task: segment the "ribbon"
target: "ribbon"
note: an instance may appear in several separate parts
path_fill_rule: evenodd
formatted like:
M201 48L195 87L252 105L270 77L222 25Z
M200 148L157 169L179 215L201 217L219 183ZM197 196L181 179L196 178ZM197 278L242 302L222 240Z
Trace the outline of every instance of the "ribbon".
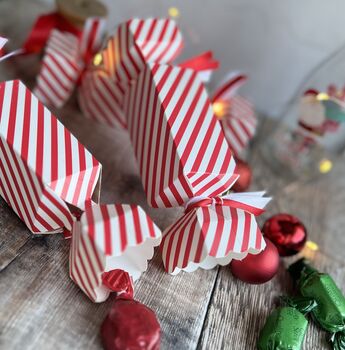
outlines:
M218 69L219 67L219 61L215 59L214 59L212 51L208 51L206 52L186 60L178 64L180 67L194 69L192 70L197 71L199 76L203 82L207 82L209 81L214 70Z
M266 191L262 191L258 192L233 193L226 195L222 196L210 197L204 197L200 196L192 198L186 203L185 208L185 214L196 208L202 207L217 206L226 206L231 207L236 209L240 209L245 211L256 216L260 215L264 212L264 208L271 199L270 197L263 197Z
M72 34L77 37L80 37L82 33L80 29L74 26L69 22L62 16L58 12L54 12L44 15L40 16L36 21L32 29L24 43L22 47L25 54L40 53L44 48L51 34L54 29L58 30L62 32L67 32Z
M91 18L86 21L81 37L78 37L70 33L54 29L51 33L42 62L42 67L38 77L35 93L44 103L56 107L61 107L71 95L81 76L93 57L99 50L102 44L105 31L105 20L100 18Z

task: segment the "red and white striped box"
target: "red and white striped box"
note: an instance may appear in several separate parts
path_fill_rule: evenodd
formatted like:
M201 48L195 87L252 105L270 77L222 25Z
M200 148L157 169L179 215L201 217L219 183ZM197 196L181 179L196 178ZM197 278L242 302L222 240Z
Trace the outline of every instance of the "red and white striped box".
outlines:
M153 257L154 247L159 245L161 240L161 232L141 207L134 205L97 205L88 202L80 221L74 223L70 255L70 275L74 282L95 302L101 302L107 299L112 289L111 285L112 271L116 274L121 270L127 273L135 282L147 268L147 261Z
M199 268L210 269L218 265L228 265L232 259L243 259L248 253L256 254L263 250L266 245L256 221L255 216L261 214L265 205L269 202L271 198L263 197L264 192L253 192L214 197L205 197L193 198L186 206L185 215L165 230L163 234L163 240L160 248L167 273L176 274L181 271L191 272Z
M42 60L41 70L37 78L37 84L34 92L37 97L46 105L57 107L63 106L73 92L81 76L91 61L93 57L100 49L102 45L105 32L105 20L100 18L91 18L86 21L82 34L80 38L74 34L64 31L54 29L51 33L45 49L45 53Z
M223 193L230 189L239 176L235 172L235 162L220 126L213 112L212 106L203 84L196 71L179 67L155 64L147 64L145 69L131 85L129 92L126 96L124 110L128 120L128 127L144 188L150 205L154 207L167 207L184 205L188 208L193 201L193 208L187 210L183 217L164 231L161 248L164 265L168 272L175 274L182 270L190 272L198 268L211 268L218 264L225 265L234 258L241 259L249 253L258 253L264 249L265 244L254 216L261 213L264 206L270 199L262 198L263 194L242 194L234 198L221 197Z
M148 64L132 85L130 90L126 97L124 110L128 120L128 128L143 184L150 205L154 207L170 207L182 205L191 198L199 195L214 196L221 194L231 187L237 177L234 173L235 163L218 122L214 116L211 104L204 86L195 71L188 69L168 65Z
M247 100L237 94L238 90L247 80L247 76L241 73L235 72L231 72L225 80L225 82L220 85L213 95L212 102L215 114L220 121L225 136L232 151L235 156L240 156L247 146L250 140L254 137L257 125L257 118L252 104Z
M104 64L109 70L111 76L115 78L120 82L127 82L137 78L138 75L145 66L146 63L171 63L180 52L183 46L183 40L182 35L177 26L175 21L168 19L162 19L152 18L143 20L135 18L119 25L115 35L109 40L107 49L102 52Z
M98 162L85 148L19 80L0 83L0 194L33 233L46 233L59 232L65 229L71 232L73 219L70 212L69 205L83 209L85 201L90 200L95 191L95 201L98 197L97 189L100 182L101 172L101 166Z
M88 66L87 71L83 74L78 91L79 104L85 115L94 120L116 127L126 128L126 118L123 113L123 101L129 82L136 79L138 75L145 66L145 62L169 63L178 55L183 46L182 35L174 21L170 19L152 19L132 19L120 25L113 36L108 40L106 48L96 55L92 65Z

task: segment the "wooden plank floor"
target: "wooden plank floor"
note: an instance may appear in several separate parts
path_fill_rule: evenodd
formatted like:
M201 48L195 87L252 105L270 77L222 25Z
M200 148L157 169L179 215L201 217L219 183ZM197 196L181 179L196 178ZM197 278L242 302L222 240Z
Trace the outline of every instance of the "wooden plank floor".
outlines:
M102 304L92 304L68 278L68 260L69 242L57 235L33 237L5 203L0 199L0 349L100 349L99 327L112 302L113 298ZM273 309L275 299L279 294L291 292L293 286L284 268L291 260L282 260L278 275L269 283L257 287L245 284L233 278L228 267L218 268L209 271L199 270L191 274L182 273L173 277L164 272L159 253L156 254L147 271L136 285L136 297L156 311L163 330L162 349L254 349L258 334L268 313ZM275 199L269 206L267 212L259 219L260 223L272 214L285 211L295 214L301 218L309 230L309 238L318 243L321 250L311 257L317 267L330 273L345 292L345 230L345 165L344 158L339 159L332 173L316 182L286 184L279 175L272 173L260 155L260 146L269 132L271 124L262 122L262 127L251 151L249 160L254 170L255 180L251 189L266 189ZM73 99L62 111L56 112L61 120L88 148L104 166L102 189L102 201L106 203L136 203L142 205L163 230L181 214L180 209L158 210L148 208L136 167L130 143L126 133L110 129L87 120L79 112ZM23 32L29 28L36 15L44 10L44 2L34 1L29 14L25 12L25 0L16 0L18 11L13 11L13 2L1 0L0 5L0 32L14 38L11 44L15 48L23 38ZM18 60L12 65L0 66L0 80L19 77L32 86L35 73L38 69L37 58ZM324 333L311 324L305 342L304 349L327 349Z

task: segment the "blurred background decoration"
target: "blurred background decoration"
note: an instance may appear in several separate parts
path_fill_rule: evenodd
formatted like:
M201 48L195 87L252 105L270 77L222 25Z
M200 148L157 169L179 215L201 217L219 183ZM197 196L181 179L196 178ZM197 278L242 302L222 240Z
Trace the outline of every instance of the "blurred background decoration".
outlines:
M123 20L134 16L146 18L153 17L171 16L177 20L185 38L186 43L181 60L207 50L213 50L216 56L221 62L221 67L212 81L219 81L224 74L231 70L240 70L246 72L250 78L248 84L241 90L241 94L249 98L261 113L277 118L284 114L291 99L301 85L309 76L310 72L322 62L333 56L345 42L343 26L343 14L345 10L345 3L340 0L325 1L315 0L298 1L294 0L279 2L267 0L103 0L109 9L109 26L114 27ZM3 14L7 12L29 30L38 13L48 12L55 7L54 0L18 0L14 14L10 1L0 1L0 9ZM18 33L18 38L24 39L25 32L19 28L9 28L8 25L16 27L16 21L13 21L4 28L0 25L1 32L12 34ZM325 87L330 83L326 74L323 78Z

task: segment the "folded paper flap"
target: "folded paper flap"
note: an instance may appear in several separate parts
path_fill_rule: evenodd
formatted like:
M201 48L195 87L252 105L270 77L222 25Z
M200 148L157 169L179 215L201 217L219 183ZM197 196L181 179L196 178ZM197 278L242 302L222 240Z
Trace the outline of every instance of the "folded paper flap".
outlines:
M71 95L84 69L102 45L105 25L103 19L95 18L89 18L86 22L81 38L68 32L57 30L52 30L49 38L40 73L37 80L37 86L35 92L38 97L47 104L57 107L61 107Z
M81 83L79 87L78 93L79 102L84 113L89 117L100 122L105 123L113 127L120 127L126 130L127 126L126 118L123 112L124 95L128 86L121 82L115 81L105 69L103 65L102 65L89 68L82 76Z
M201 54L194 57L188 59L178 64L181 67L185 68L189 68L197 71L210 70L215 70L219 68L219 61L215 59L214 59L212 51L208 51L206 52Z
M249 101L242 97L237 95L232 98L229 106L228 113L225 115L230 118L236 118L242 121L243 122L251 124L252 124L255 128L257 123L257 119L253 106Z
M102 18L96 17L91 18L87 19L84 26L79 48L80 54L86 64L101 48L103 44L106 31L106 20Z
M140 207L135 205L106 205L104 204L100 205L89 202L85 207L85 212L81 218L82 232L87 232L91 240L93 240L98 249L107 256L117 256L121 255L130 247L135 247L143 243L148 239L158 239L161 235L160 230Z
M236 95L237 92L240 87L247 81L248 77L244 74L240 72L230 72L226 78L225 77L224 81L218 88L213 95L212 101L215 102L218 100L229 100Z
M251 104L245 99L237 95L232 98L230 102L215 102L214 106L214 111L216 115L220 120L224 134L234 155L237 156L243 151L255 134L257 126L257 117Z
M272 198L270 197L263 197L265 193L264 191L260 191L262 192L258 192L236 193L231 193L222 197L224 201L228 200L236 202L245 204L249 207L260 209L264 209L265 206L270 202Z
M157 64L148 64L146 68L132 85L126 98L125 107L125 113L128 119L128 127L133 145L134 151L138 161L144 187L150 204L156 207L168 207L177 203L181 205L188 199L202 192L211 194L224 192L226 184L231 180L235 167L235 163L220 126L213 114L211 105L203 83L197 78L197 73L190 69ZM147 103L140 103L144 98Z
M0 37L0 49L1 49L5 46L8 41L8 39L1 36Z
M5 46L8 41L8 39L0 36L0 62L4 61L9 58L13 56L21 54L24 51L21 49L15 50L5 54L3 48Z
M28 165L2 137L0 137L0 156L1 160L0 165L0 194L26 225L32 233L45 234L61 232L65 229L71 231L73 218L65 202L60 198L46 185L37 177L35 173Z
M101 166L98 162L86 149L28 89L19 80L0 83L0 100L2 100L2 109L0 119L0 136L13 150L43 184L50 187L56 195L69 203L77 206L92 197L93 190L97 183L100 172Z
M166 270L170 273L176 273L182 270L190 271L194 270L198 267L211 268L218 264L228 264L232 258L241 259L248 253L259 253L265 246L261 232L255 220L255 216L244 210L228 206L208 206L206 207L200 207L195 210L188 212L172 225L164 231L161 247L163 260Z
M54 29L51 33L45 49L46 53L50 53L54 55L58 55L62 58L68 60L67 64L68 63L76 64L78 60L79 50L78 46L80 40L76 36L72 34L67 32L63 32L56 29ZM69 67L62 67L68 70ZM60 62L63 63L65 62Z
M145 20L136 18L129 21L128 24L128 28L133 37L135 43L141 51L146 62L169 63L179 54L183 46L183 40L182 35L175 21L170 19L164 19L150 18Z
M139 206L131 205L99 205L89 202L86 205L85 212L78 223L73 226L72 245L70 259L71 276L90 298L97 302L103 301L108 297L111 287L105 286L101 276L105 273L115 270L123 270L135 281L147 268L147 260L152 258L155 246L158 246L161 240L161 233L159 229Z

